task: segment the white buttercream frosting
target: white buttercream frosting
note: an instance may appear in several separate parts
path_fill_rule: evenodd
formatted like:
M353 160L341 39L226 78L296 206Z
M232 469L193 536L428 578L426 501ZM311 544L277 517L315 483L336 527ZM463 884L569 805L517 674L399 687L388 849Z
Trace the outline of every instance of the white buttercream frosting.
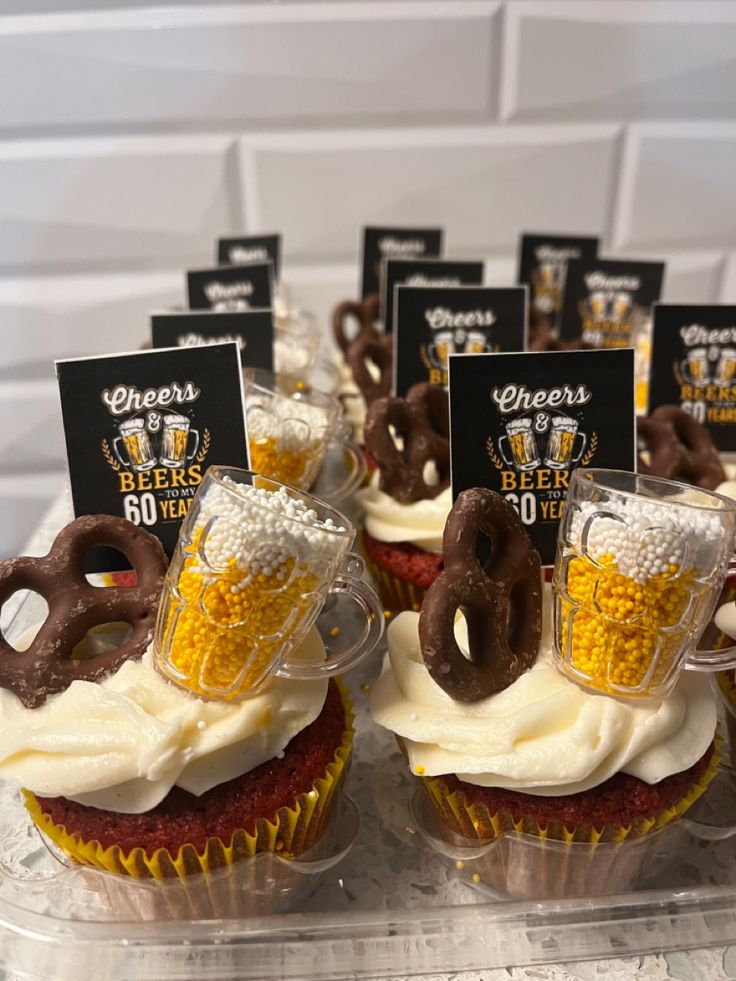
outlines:
M452 495L449 486L434 499L421 500L406 504L401 504L379 489L378 484L380 477L376 472L367 487L356 493L356 498L365 513L365 527L370 536L380 541L390 543L406 542L435 553L442 552L442 538L447 517L452 507Z
M49 697L43 705L30 711L12 692L0 688L0 774L41 795L64 796L84 804L125 813L142 813L157 805L175 784L197 796L250 770L281 753L291 739L318 717L326 696L328 680L295 681L276 678L268 689L240 703L206 702L168 683L155 669L150 647L140 660L127 660L119 670L97 683L75 681L64 691ZM294 656L302 663L320 663L326 655L318 631L313 627ZM31 641L33 630L17 646L21 650Z
M705 752L713 738L716 724L716 701L705 675L683 672L673 692L665 700L645 703L623 701L585 691L566 679L554 666L552 652L550 593L545 589L545 628L536 664L503 692L473 703L454 701L431 678L423 662L418 636L418 613L402 612L388 628L388 651L381 676L371 691L370 708L374 721L403 737L412 770L430 776L453 773L466 782L550 796L576 793L597 786L621 770L652 784L693 765ZM467 650L465 623L459 618L456 631L461 648Z

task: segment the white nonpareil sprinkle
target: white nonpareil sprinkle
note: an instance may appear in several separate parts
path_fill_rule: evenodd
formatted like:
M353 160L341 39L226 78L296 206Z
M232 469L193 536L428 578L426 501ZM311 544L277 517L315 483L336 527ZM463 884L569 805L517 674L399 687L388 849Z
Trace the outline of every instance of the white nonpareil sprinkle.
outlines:
M662 506L645 499L614 500L604 502L582 502L573 512L570 530L570 544L597 561L610 556L622 574L642 583L675 567L680 570L693 568L699 572L708 572L718 559L722 548L723 528L717 514L695 508Z
M330 563L344 551L344 538L337 537L347 535L347 529L330 518L320 521L317 513L302 500L289 495L284 487L274 491L238 483L225 476L222 486L216 483L210 487L201 502L195 530L204 527L216 517L207 530L203 550L206 561L214 569L226 569L234 559L236 567L248 571L243 579L230 589L236 594L249 585L253 578L261 573L281 579L286 577L290 560L294 560L298 565L314 569L316 564ZM205 572L199 565L191 571Z
M329 424L328 414L325 410L301 400L282 397L271 397L256 391L246 391L246 409L248 439L279 439L288 449L297 450L302 449L307 442L322 438Z

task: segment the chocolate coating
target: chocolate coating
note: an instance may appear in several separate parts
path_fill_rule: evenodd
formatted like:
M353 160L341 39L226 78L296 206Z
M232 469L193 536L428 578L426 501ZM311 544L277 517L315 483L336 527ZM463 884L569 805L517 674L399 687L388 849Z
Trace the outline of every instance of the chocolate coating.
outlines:
M393 345L391 335L379 335L373 336L365 334L356 339L349 347L346 353L346 360L352 371L355 383L363 395L367 406L371 406L377 399L388 396L391 392L393 365ZM380 373L378 380L375 380L368 367L368 361L375 363Z
M412 386L407 393L406 400L409 404L417 406L424 411L431 426L437 433L449 439L449 398L447 390L440 386L425 381Z
M352 343L362 337L366 336L378 339L381 335L374 325L378 315L378 294L370 294L362 301L345 300L334 309L332 315L332 330L335 341L345 356ZM357 333L350 339L346 332L346 324L351 318L357 321L358 327Z
M637 438L648 451L650 458L648 465L639 456L638 469L640 473L684 482L712 491L727 479L716 447L707 429L689 413L675 405L664 405L658 407L650 416L637 420Z
M0 563L0 608L17 590L30 589L43 597L48 605L48 614L35 639L26 651L20 653L11 647L0 632L0 686L14 692L27 708L34 708L42 704L48 695L64 690L75 680L95 681L106 673L116 670L126 659L140 657L152 639L167 563L161 543L154 536L123 518L106 515L90 515L77 518L60 532L46 556L13 558ZM137 573L137 585L133 587L95 587L86 582L83 561L90 550L98 545L118 549L129 561ZM114 622L127 622L132 628L131 636L120 646L87 660L72 658L73 649L93 627Z
M536 661L541 637L541 563L517 513L499 494L483 488L472 488L461 493L448 517L443 538L444 571L431 586L424 600L419 619L419 637L424 661L433 680L454 700L470 702L492 695L508 687ZM454 626L456 610L461 610L467 622L470 658L465 657L455 639ZM476 549L480 533L491 541L491 557L482 567Z
M398 397L380 398L369 409L364 430L365 446L380 470L380 489L389 494L401 504L436 497L449 486L450 476L449 439L433 426L428 393L417 393L414 403ZM438 483L428 484L424 477L425 464L434 461L438 475ZM402 440L402 449L397 448L394 434Z

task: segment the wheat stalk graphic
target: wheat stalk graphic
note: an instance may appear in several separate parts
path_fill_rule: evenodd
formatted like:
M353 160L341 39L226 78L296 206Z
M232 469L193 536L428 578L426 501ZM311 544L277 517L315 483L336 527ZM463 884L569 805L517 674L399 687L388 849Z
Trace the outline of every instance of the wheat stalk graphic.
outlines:
M489 456L495 467L500 470L504 469L504 462L497 456L492 436L489 436L486 443L486 448Z
M102 452L109 466L116 472L120 471L121 467L118 461L113 457L107 440L103 439L101 444Z
M587 466L594 456L597 449L598 441L597 433L596 435L595 431L592 435L588 450L586 452L583 456L581 462L581 466Z
M679 385L684 385L685 381L682 374L679 362L676 359L673 363L673 374L676 381Z
M426 345L421 345L420 350L420 354L422 361L424 365L427 370L430 370L434 367L428 355Z
M205 428L203 435L202 445L196 456L197 463L202 463L205 459L209 451L211 439L210 431Z

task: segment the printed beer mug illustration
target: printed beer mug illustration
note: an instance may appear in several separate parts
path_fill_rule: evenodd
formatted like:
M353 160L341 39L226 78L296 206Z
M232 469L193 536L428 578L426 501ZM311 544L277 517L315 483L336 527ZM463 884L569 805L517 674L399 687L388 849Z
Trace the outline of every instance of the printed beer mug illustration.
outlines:
M506 435L501 437L499 441L499 449L506 465L512 466L519 471L532 470L540 465L540 458L535 435L532 428L532 419L523 418L510 421L506 425ZM510 457L505 448L505 444L509 445Z
M479 331L470 331L465 339L464 353L470 353L474 354L483 353L487 350L487 344L485 335Z
M437 367L443 369L447 369L450 355L456 351L454 335L452 331L439 331L435 336L434 342L429 347L429 354L430 358Z
M156 667L168 680L201 697L225 701L241 700L265 688L275 676L304 680L328 677L355 665L374 649L383 632L383 609L372 589L360 580L363 560L349 552L356 534L353 525L341 514L315 498L251 472L212 466L207 472L183 524L165 582L153 645ZM329 595L351 599L359 608L366 625L355 642L334 657L317 661L300 658L298 649Z
M712 670L733 666L736 647L719 652L696 650L697 642L710 620L732 558L736 531L736 503L713 493L670 481L622 471L577 469L572 476L558 538L553 580L555 659L562 673L585 688L627 698L661 698L670 692L681 669Z
M619 323L629 319L633 310L633 303L631 294L624 292L619 292L613 297L612 310L612 319Z
M725 348L721 351L715 374L715 383L721 385L727 385L732 382L736 373L736 349L730 348Z
M177 414L166 414L163 418L163 423L160 453L160 463L169 468L181 468L196 455L199 444L199 434L197 430L190 430L190 420L185 416ZM189 436L194 437L192 448L188 452Z
M709 365L706 348L694 348L688 351L686 359L687 373L693 383L703 385L709 381Z
M156 466L157 460L151 444L151 440L143 419L136 418L127 420L119 425L119 436L114 439L112 444L115 455L123 466L137 472L146 471ZM122 442L127 456L127 460L121 453L118 445Z
M557 416L551 420L549 435L544 462L548 467L559 470L568 469L571 465L579 461L585 449L587 440L585 434L578 432L578 421L568 416ZM575 450L575 441L580 441L577 450Z
M603 292L595 292L589 296L588 304L591 316L594 320L599 321L606 319L609 306L609 297L607 293Z

